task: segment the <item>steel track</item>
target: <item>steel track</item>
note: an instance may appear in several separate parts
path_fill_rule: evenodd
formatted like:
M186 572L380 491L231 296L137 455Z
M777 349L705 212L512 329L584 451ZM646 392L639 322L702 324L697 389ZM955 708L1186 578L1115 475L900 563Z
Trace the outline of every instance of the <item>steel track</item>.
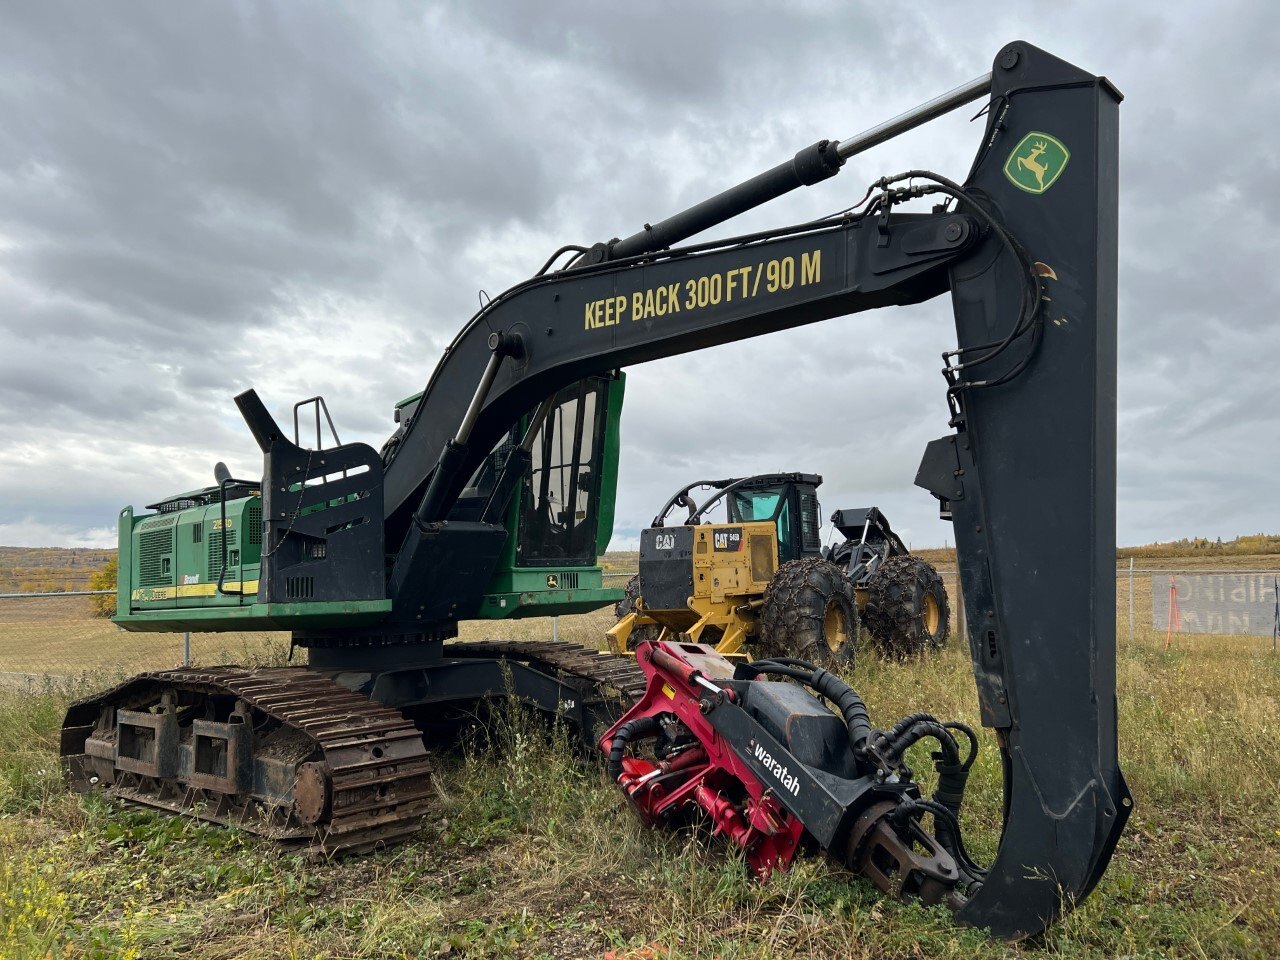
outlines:
M61 736L63 761L71 788L78 792L100 791L128 802L228 825L317 854L357 853L404 841L419 830L432 794L430 762L418 728L398 711L374 702L326 677L301 667L251 669L224 666L147 672L70 706ZM444 656L506 660L595 685L601 699L614 699L626 707L643 693L647 681L633 659L562 641L481 641L446 644ZM219 702L223 720L230 702L253 734L250 746L227 724L215 724L225 760L213 773L199 769L195 740L197 719L212 717ZM227 778L239 760L247 760L254 773L233 783ZM135 747L139 726L155 743Z

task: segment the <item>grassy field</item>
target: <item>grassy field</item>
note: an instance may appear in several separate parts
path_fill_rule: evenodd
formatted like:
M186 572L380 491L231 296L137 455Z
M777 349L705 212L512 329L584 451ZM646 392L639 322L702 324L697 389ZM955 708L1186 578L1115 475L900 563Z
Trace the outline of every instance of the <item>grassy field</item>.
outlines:
M876 958L1117 957L1262 958L1280 955L1280 662L1270 654L1270 638L1178 636L1166 652L1163 633L1140 625L1133 642L1127 642L1127 583L1119 583L1121 757L1137 806L1109 873L1088 903L1037 943L1014 948L952 925L944 911L883 900L872 887L822 857L805 858L788 874L755 884L724 842L701 835L666 835L641 829L594 761L583 762L566 743L513 716L489 731L489 739L436 755L438 799L416 842L369 858L315 864L234 831L202 826L64 793L56 760L58 727L67 699L125 670L172 665L181 638L122 635L107 623L86 621L70 599L38 616L0 616L0 670L37 669L53 656L80 666L87 678L25 683L0 693L0 958L210 958L539 957ZM935 660L904 666L864 659L851 676L880 722L920 707L976 724L976 703L967 652L954 644ZM989 859L997 839L1000 786L994 743L984 734L984 758L974 770L964 822L978 858ZM285 639L197 635L195 659L277 662L288 652ZM595 644L612 618L604 612L560 621L561 637ZM467 625L463 635L546 635L547 623ZM1275 566L1278 558L1232 558L1224 566ZM1150 610L1148 580L1137 578L1136 608Z

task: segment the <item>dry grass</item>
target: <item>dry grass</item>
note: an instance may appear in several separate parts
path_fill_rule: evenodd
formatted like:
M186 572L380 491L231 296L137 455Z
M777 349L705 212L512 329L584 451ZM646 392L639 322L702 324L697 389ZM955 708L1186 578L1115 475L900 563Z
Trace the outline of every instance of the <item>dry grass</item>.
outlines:
M0 695L0 957L566 957L642 957L645 945L660 943L674 957L992 958L997 957L1273 957L1280 951L1280 659L1270 656L1270 639L1182 636L1165 652L1163 633L1145 627L1127 642L1127 593L1122 582L1118 597L1122 641L1118 667L1122 760L1137 806L1107 877L1086 905L1037 944L1015 949L953 926L942 911L883 901L870 886L821 857L804 858L790 874L756 885L723 842L705 837L666 835L640 829L600 770L516 715L492 732L496 747L473 746L437 757L439 797L430 823L413 844L366 859L310 864L240 834L69 797L62 791L55 760L59 716L74 684ZM921 707L976 723L976 707L967 652L955 644L935 660L904 667L865 660L852 675L878 721ZM966 822L976 854L989 858L997 838L1000 783L993 742L984 734L984 756L973 776ZM125 636L98 625L76 635L70 621L57 626L70 657ZM595 643L611 618L604 612L559 621L563 638ZM463 635L547 636L549 623L468 624ZM1149 594L1136 598L1139 610L1149 610Z

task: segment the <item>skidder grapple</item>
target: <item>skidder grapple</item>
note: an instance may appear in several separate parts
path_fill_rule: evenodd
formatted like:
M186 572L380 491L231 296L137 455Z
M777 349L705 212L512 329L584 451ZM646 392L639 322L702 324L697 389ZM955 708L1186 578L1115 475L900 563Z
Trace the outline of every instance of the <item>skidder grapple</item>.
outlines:
M831 520L846 540L828 548L821 547L817 490L823 479L816 474L788 473L695 482L676 492L640 537L639 568L614 610L620 622L607 633L611 651L634 650L641 640L662 638L664 630L696 643L710 642L721 655L738 655L746 645L756 654L805 657L829 665L853 665L862 635L868 635L883 656L897 658L943 647L949 634L949 608L945 588L936 570L921 558L912 556L877 508L836 511ZM667 523L676 506L687 507L688 515L676 526ZM695 488L715 491L699 505L690 495ZM722 504L727 521L713 524L708 516Z
M785 864L804 835L890 889L954 904L958 921L1011 937L1036 933L1090 892L1105 869L1130 809L1116 748L1114 595L1117 149L1119 93L1106 81L1020 41L999 51L991 73L846 141L819 140L769 171L625 238L563 247L534 275L486 303L458 332L422 391L397 406L395 430L381 449L339 439L320 400L297 407L288 432L252 389L235 400L263 456L261 472L216 470L213 486L121 511L117 624L132 631L287 631L306 664L263 671L226 667L149 672L69 707L60 746L72 787L224 823L324 852L363 850L412 836L431 800L426 737L452 730L493 699L516 699L577 726L591 743L605 730L614 774L650 819L690 801L738 839L761 869ZM995 731L1004 770L1004 817L998 852L983 877L964 855L957 828L967 733L919 714L888 727L873 727L857 695L829 672L779 657L732 669L703 648L648 643L638 660L552 640L455 642L459 622L589 611L622 599L602 584L598 558L612 532L624 366L943 294L950 295L958 343L943 355L948 433L926 447L916 479L953 522L981 722ZM719 240L685 240L787 192L837 177L847 159L951 109L983 99L975 160L962 182L919 168L882 176L831 216ZM903 764L903 750L920 737L937 741L944 789L924 798ZM851 342L853 319L829 324L833 351ZM622 727L613 723L637 699L642 704Z

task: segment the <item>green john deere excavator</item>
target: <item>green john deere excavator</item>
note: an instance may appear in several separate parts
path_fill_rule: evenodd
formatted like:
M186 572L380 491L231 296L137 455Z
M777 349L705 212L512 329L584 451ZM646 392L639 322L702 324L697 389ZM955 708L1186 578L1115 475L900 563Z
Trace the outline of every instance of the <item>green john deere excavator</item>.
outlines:
M1106 81L1019 40L1000 50L990 73L852 138L818 141L772 169L626 238L562 248L538 273L497 296L462 326L421 393L400 405L394 434L382 449L319 435L328 411L315 399L316 437L281 427L252 389L235 400L264 457L261 475L238 479L219 467L212 486L120 513L119 625L128 630L284 630L307 655L305 667L199 667L144 673L69 707L60 744L71 787L224 823L327 853L366 850L412 836L429 806L431 769L424 738L492 698L512 696L576 725L608 755L608 770L645 821L660 827L699 811L742 847L758 874L785 867L801 845L823 850L891 893L950 905L957 920L1012 938L1036 933L1086 896L1104 872L1132 805L1116 757L1114 596L1117 138L1119 93ZM793 657L733 665L704 645L646 641L633 659L551 640L456 642L460 620L572 613L616 602L595 562L612 526L624 366L882 307L919 302L948 293L959 343L943 354L948 433L927 445L916 479L953 522L981 723L994 729L1004 773L1003 829L993 863L979 867L961 842L961 801L978 742L972 731L922 711L886 724L843 678ZM878 178L858 202L832 216L724 239L684 241L755 206L838 175L848 158L975 99L985 103L975 158L962 183L920 168ZM939 789L925 797L903 757L924 738L938 743ZM832 349L858 349L847 322L830 324ZM749 550L748 538L726 537L708 552Z

